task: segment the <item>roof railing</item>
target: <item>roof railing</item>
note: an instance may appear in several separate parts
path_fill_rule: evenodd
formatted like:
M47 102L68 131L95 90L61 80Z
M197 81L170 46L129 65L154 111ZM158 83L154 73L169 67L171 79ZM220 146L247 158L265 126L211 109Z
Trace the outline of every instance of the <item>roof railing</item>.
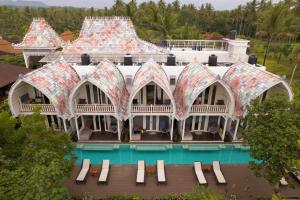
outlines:
M228 48L228 41L224 40L166 40L165 43L166 47L171 48L192 48L190 49L196 48L193 50L199 50L203 51L212 50L222 50L226 51ZM196 49L198 47L201 49Z

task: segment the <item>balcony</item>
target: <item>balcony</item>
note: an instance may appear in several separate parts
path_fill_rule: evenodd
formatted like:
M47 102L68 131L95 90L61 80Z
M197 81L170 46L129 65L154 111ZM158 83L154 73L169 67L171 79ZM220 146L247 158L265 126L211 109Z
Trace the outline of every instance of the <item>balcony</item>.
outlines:
M51 104L21 104L20 108L20 112L25 113L32 113L35 107L36 109L38 106L41 110L40 109L41 114L43 114L52 113L50 114L56 113L55 107Z
M115 110L113 105L94 104L78 104L76 105L75 106L75 113L115 113Z
M145 113L151 113L160 114L170 113L171 115L172 111L173 113L171 105L139 105L135 106L132 106L131 111L133 113L140 113L138 114Z
M191 108L190 113L227 113L228 111L227 106L225 105L193 105Z

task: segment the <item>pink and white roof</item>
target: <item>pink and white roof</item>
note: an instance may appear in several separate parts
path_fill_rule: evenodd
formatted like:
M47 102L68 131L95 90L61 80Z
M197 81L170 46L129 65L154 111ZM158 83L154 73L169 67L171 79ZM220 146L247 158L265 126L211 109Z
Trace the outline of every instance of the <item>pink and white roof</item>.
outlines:
M223 85L228 93L232 98L230 103L233 103L233 96L230 90L222 81L219 77L209 71L207 67L201 64L192 63L185 67L178 78L175 90L174 91L174 97L176 104L176 118L180 120L186 119L189 115L190 108L197 97L203 91L208 87L216 82L218 82Z
M106 94L112 103L115 109L115 117L121 120L123 119L126 112L128 99L129 95L127 91L125 82L123 76L119 70L114 64L109 61L104 61L100 62L90 74L86 75L85 79L84 79L74 88L73 95L77 89L85 82L89 82L96 86L103 92ZM72 106L72 94L69 101L70 106Z
M38 19L33 19L28 31L23 39L22 43L16 44L14 46L15 48L24 49L55 49L60 47L64 45L65 43L52 28L47 22L44 18L36 18Z
M228 71L224 75L223 79L230 87L234 94L235 98L235 115L240 116L244 114L246 107L251 101L259 96L264 92L269 89L281 83L287 91L290 99L292 99L292 93L290 88L283 79L276 75L268 72L257 67L250 65L246 63L237 63L232 65Z
M149 60L149 61L142 65L136 73L133 82L131 89L131 91L128 105L129 105L128 109L130 110L130 107L133 99L140 90L149 83L153 82L163 89L163 91L167 94L171 101L173 108L175 108L175 104L171 89L170 90L169 80L166 74L161 65L158 64L152 60Z
M158 54L165 54L169 52L167 50L142 40L138 38L131 20L126 17L86 17L83 23L81 31L79 37L71 44L67 46L63 49L63 53L68 54L81 54L85 53L92 54Z
M40 91L49 99L51 104L53 104L59 116L66 118L70 118L70 113L69 109L67 105L70 94L72 90L80 80L79 76L73 68L67 63L63 60L58 60L42 67L32 72L27 74L22 77L15 83L16 85L22 82L25 82L31 85Z

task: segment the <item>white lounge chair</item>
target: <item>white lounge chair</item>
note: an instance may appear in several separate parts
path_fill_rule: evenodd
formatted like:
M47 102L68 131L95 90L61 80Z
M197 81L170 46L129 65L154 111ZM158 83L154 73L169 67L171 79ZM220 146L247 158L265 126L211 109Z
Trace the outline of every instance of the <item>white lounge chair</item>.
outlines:
M145 181L145 162L143 160L139 160L138 163L138 168L137 172L136 183L144 183Z
M219 184L226 184L226 181L221 170L220 166L220 162L218 161L213 161L213 170Z
M110 165L109 160L103 160L102 163L102 169L99 177L98 182L103 183L107 182L107 179L109 171Z
M198 180L199 184L204 185L208 184L202 170L201 163L202 162L194 162L194 170Z
M291 173L296 180L297 178L297 180L300 184L300 171L293 171L295 172L291 172Z
M158 183L166 183L166 179L164 165L164 161L162 160L157 160L157 173Z
M282 177L280 180L280 184L283 186L287 186L288 184L288 183L285 178L286 177Z
M80 171L76 179L76 181L77 183L82 182L84 182L86 179L86 177L91 165L90 162L90 160L88 159L84 159L82 163L82 166Z

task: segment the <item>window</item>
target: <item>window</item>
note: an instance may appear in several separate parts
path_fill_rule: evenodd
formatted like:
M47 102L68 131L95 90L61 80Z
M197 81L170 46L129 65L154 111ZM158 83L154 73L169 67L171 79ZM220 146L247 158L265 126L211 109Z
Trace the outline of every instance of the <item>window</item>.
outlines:
M126 76L126 85L130 86L132 83L132 76Z
M170 85L173 86L176 84L176 76L170 76Z

